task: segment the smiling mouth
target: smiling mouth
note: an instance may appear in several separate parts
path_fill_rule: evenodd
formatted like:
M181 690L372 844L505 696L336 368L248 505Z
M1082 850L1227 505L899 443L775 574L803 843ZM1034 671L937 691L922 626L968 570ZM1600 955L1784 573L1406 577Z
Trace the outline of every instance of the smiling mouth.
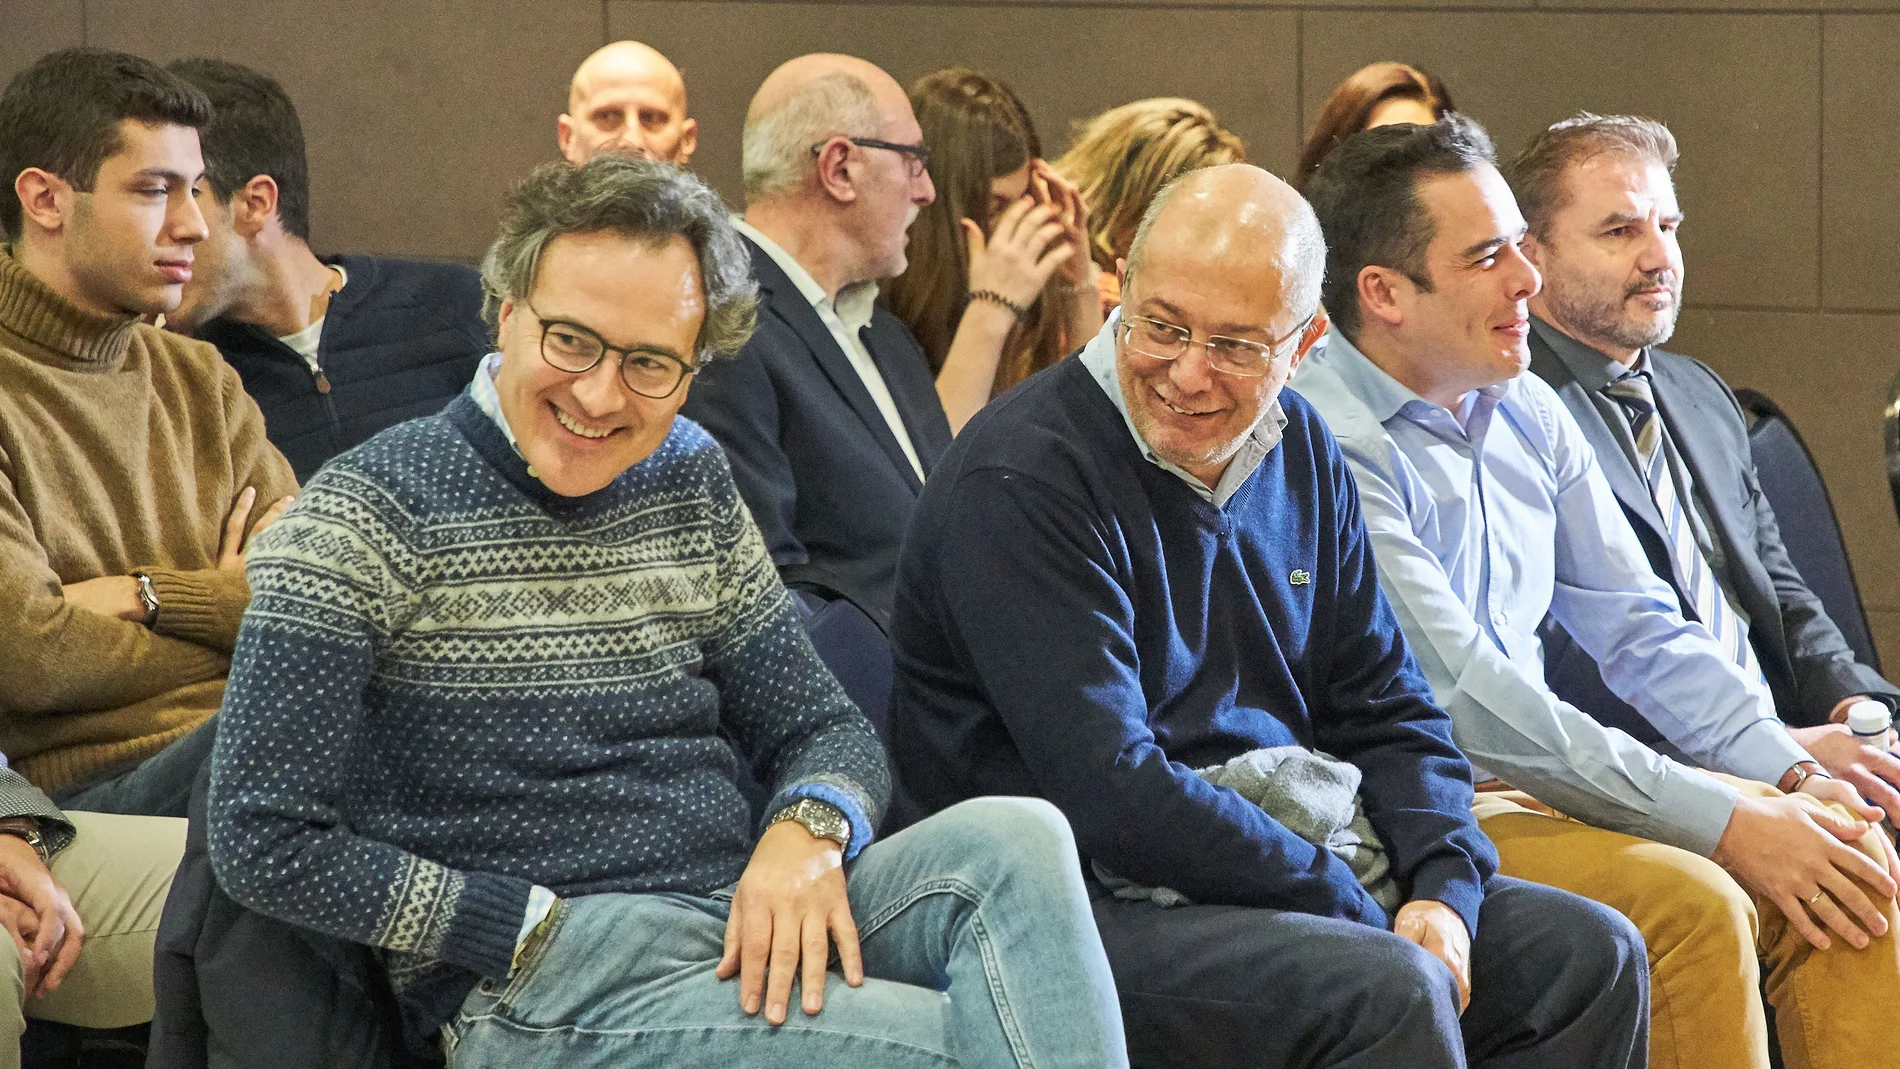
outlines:
M1154 395L1166 408L1177 414L1193 418L1202 418L1216 414L1220 410L1194 411L1182 408L1163 397L1158 392Z
M563 428L575 435L588 440L598 440L606 438L615 432L616 428L593 428L579 422L556 406L551 406L556 418Z

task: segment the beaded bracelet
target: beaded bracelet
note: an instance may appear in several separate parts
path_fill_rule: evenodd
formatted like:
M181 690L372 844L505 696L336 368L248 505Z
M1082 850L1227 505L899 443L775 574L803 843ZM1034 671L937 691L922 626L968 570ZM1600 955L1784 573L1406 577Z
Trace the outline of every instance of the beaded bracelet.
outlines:
M972 291L969 295L969 301L985 300L1001 306L1007 309L1020 321L1028 315L1030 309L1024 305L1019 305L997 292L986 289Z

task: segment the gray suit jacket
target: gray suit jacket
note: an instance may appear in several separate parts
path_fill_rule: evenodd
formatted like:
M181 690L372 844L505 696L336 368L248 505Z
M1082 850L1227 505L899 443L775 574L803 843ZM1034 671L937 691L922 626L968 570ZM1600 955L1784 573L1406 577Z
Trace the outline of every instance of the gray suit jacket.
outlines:
M1750 638L1783 720L1792 726L1821 725L1841 698L1864 693L1900 702L1900 690L1857 661L1842 635L1790 562L1772 508L1759 486L1741 408L1725 383L1709 367L1689 357L1652 349L1649 356L1660 412L1705 505L1727 561L1722 581L1750 618ZM1583 429L1654 570L1688 603L1676 581L1662 519L1644 482L1617 435L1563 358L1534 329L1530 337L1531 369L1554 388ZM1557 694L1603 721L1650 742L1660 741L1655 728L1609 693L1590 658L1553 622L1545 621L1546 679Z

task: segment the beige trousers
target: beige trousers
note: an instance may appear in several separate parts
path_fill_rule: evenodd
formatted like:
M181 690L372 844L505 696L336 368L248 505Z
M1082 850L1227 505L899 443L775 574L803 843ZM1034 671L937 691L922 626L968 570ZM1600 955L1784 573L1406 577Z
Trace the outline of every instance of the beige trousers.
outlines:
M153 1019L153 957L160 915L184 848L187 822L183 819L123 816L76 812L67 814L77 829L76 839L53 859L51 873L71 898L86 930L78 960L59 988L45 999L27 997L22 963L12 940L0 934L0 1069L18 1069L19 1038L28 1017L92 1028L121 1028Z
M1892 1005L1900 996L1900 943L1893 932L1900 920L1892 901L1885 907L1890 931L1859 951L1837 936L1830 951L1814 950L1771 901L1751 894L1714 862L1688 851L1589 826L1559 814L1520 792L1480 793L1472 810L1500 852L1502 873L1558 887L1611 906L1635 923L1646 939L1651 967L1651 1069L1768 1069L1765 1015L1760 995L1763 970L1784 1060L1789 1069L1900 1069L1900 1045L1893 1042L1884 1014L1868 1008ZM1756 797L1779 794L1770 786L1721 777ZM1864 839L1860 848L1879 858L1878 845Z

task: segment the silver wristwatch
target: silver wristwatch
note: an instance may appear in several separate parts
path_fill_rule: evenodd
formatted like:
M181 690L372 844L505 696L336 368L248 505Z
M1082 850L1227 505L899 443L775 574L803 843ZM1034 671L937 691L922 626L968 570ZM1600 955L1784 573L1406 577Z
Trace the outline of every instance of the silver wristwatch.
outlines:
M769 823L774 824L790 820L798 822L814 837L833 840L842 847L849 844L851 837L851 829L849 821L841 810L831 804L811 798L804 798L778 812Z
M149 576L141 571L132 575L137 584L137 594L144 610L143 625L149 629L155 627L160 607L154 586Z

